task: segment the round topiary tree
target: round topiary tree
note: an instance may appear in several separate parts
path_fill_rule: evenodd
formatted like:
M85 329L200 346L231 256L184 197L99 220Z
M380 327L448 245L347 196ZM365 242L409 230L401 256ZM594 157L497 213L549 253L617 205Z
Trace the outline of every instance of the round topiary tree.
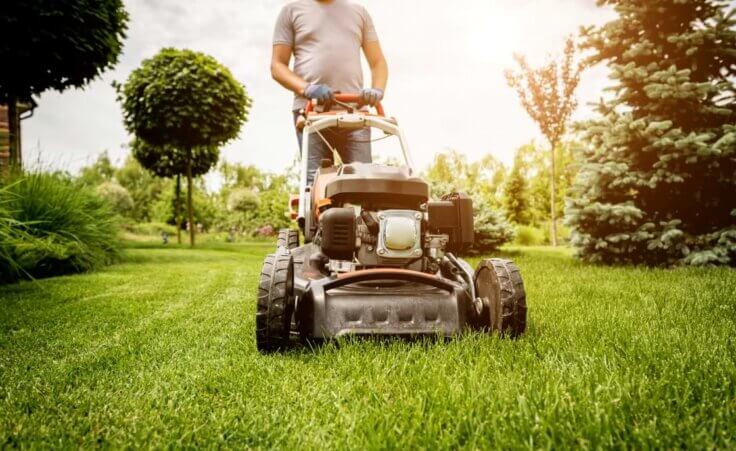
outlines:
M117 85L119 101L122 105L125 125L129 132L150 145L158 147L169 146L183 151L187 178L187 205L190 228L190 245L194 245L195 237L192 206L192 183L195 149L209 152L236 138L242 125L246 122L251 101L242 85L234 79L230 71L208 55L194 51L165 48L152 58L144 61L141 66L132 73L124 85Z
M123 44L128 17L121 0L74 0L54 1L4 0L0 17L0 56L4 69L0 71L0 102L8 106L10 152L11 165L18 166L22 163L19 146L19 120L16 106L18 102L32 103L32 97L50 89L62 91L70 87L80 87L86 84L117 63Z
M157 176L165 178L176 178L175 191L174 217L176 222L177 238L178 243L181 244L181 217L180 213L181 181L181 176L187 174L187 152L171 146L154 146L136 138L131 145L133 157L145 168ZM216 164L219 157L219 148L192 148L192 176L197 177L205 174Z

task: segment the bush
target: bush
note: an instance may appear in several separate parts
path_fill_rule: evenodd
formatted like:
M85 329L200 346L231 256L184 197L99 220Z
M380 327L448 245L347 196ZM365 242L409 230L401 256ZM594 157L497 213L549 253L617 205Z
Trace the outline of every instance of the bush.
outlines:
M0 189L0 283L14 282L21 278L40 277L87 271L111 262L118 254L118 225L110 206L90 189L81 187L62 175L45 173L33 173L14 177Z
M479 253L483 253L492 251L513 240L515 233L513 228L507 221L504 215L499 211L490 207L487 203L481 200L476 202L475 213L475 242L473 246L473 251Z
M227 200L227 209L231 212L239 212L243 213L257 210L259 206L259 201L258 194L252 190L245 188L237 188L230 193Z
M537 228L529 226L519 225L516 229L516 236L513 244L524 246L537 246L542 245L548 242L543 231ZM549 235L548 231L547 235Z
M116 182L106 182L99 185L96 189L96 193L110 204L110 205L115 212L122 216L128 216L132 213L134 206L133 200L127 189L126 189Z

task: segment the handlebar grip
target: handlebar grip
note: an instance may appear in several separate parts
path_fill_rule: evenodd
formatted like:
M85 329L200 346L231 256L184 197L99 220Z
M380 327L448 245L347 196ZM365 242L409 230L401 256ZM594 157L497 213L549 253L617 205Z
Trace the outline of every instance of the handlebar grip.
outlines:
M353 103L358 104L360 101L360 94L356 93L340 93L335 95L335 100L345 103ZM314 111L314 106L317 102L310 100L307 105L305 109L305 116ZM381 102L378 102L375 106L376 112L378 116L385 117L385 113Z

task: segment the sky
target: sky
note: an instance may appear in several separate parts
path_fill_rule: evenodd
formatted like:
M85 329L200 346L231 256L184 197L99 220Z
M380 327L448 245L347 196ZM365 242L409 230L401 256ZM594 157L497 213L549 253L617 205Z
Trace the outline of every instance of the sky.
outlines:
M543 62L548 55L561 53L566 36L577 31L581 25L602 24L613 17L612 11L595 6L595 0L361 0L373 17L389 66L390 76L384 104L388 115L396 117L404 128L415 162L425 168L438 152L454 148L474 161L489 153L510 164L515 148L541 136L504 80L503 70L514 67L513 52L525 53L533 64ZM34 116L23 122L24 162L74 172L95 160L100 153L107 152L114 162L121 162L128 153L126 145L130 140L122 124L122 117L111 82L124 82L130 72L163 47L188 48L210 54L224 64L245 87L255 103L238 139L223 147L222 157L227 161L251 164L276 173L291 165L298 151L290 111L292 96L271 79L269 68L274 21L286 0L124 0L131 19L123 53L117 66L83 89L41 94ZM579 119L591 115L589 103L597 101L608 82L605 67L597 67L584 74L577 96L581 106L575 117Z

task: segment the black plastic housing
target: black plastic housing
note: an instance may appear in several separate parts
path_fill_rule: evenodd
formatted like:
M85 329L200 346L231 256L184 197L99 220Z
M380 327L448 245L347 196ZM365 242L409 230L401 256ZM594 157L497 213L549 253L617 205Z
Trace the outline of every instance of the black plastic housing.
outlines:
M330 208L321 214L320 218L321 234L321 251L331 259L340 260L352 260L355 248L356 238L355 211L351 208Z
M342 166L334 179L325 186L325 195L331 199L333 205L341 205L347 203L359 204L365 209L376 211L392 209L407 209L416 210L429 199L429 186L425 181L415 175L406 167L397 167L366 163L354 163Z
M431 234L445 234L449 236L448 251L457 253L465 250L473 244L474 240L474 223L472 199L463 193L448 196L449 200L430 202L427 203L428 216L428 226Z

